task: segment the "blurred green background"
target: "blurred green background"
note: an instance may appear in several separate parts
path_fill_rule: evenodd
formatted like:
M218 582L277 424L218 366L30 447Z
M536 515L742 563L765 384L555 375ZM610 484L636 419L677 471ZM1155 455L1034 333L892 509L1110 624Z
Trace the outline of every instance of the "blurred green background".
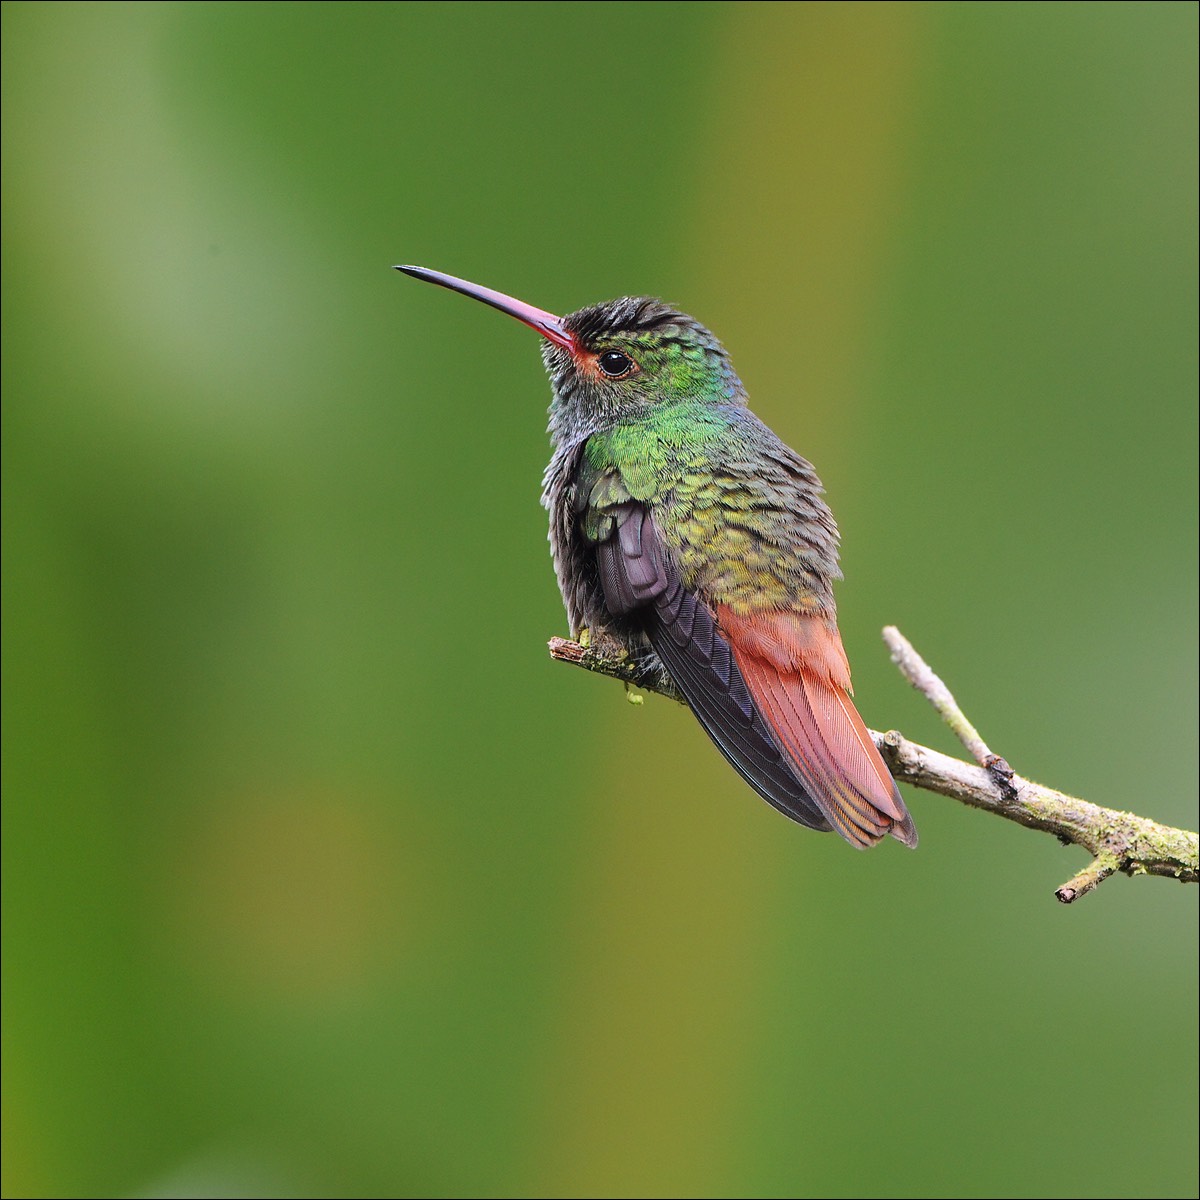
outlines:
M842 627L866 721L954 752L951 738L888 664L877 630L897 622L951 684L986 738L1022 772L1099 802L1196 827L1196 32L1195 4L7 4L4 8L4 1195L1188 1196L1197 1194L1197 888L1121 877L1069 910L1051 893L1086 861L1081 852L925 793L907 793L923 838L915 855L890 842L868 856L790 825L736 779L685 712L549 662L543 643L565 629L538 504L547 392L534 336L495 312L391 272L394 261L447 269L560 312L627 292L664 295L714 328L730 349L760 414L819 468L844 532Z

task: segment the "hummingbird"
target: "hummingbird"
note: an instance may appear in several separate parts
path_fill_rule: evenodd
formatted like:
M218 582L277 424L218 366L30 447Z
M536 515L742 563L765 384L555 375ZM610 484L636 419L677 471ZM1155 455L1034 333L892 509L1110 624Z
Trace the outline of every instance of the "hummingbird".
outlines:
M856 848L867 849L889 834L912 848L918 843L914 823L851 698L850 670L836 621L833 581L840 578L837 528L815 470L749 410L747 394L719 340L695 319L656 298L622 297L559 317L492 289L428 268L405 265L396 270L481 301L521 321L540 335L552 392L548 425L553 452L542 483L553 561L572 633L628 655L641 679L675 691L683 698L717 748L754 790L785 816L814 830L834 830Z

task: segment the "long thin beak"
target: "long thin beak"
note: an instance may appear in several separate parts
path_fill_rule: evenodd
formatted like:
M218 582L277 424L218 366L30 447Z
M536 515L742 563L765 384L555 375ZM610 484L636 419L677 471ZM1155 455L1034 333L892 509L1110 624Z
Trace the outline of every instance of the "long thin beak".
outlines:
M570 351L575 347L571 334L564 327L561 318L494 290L438 271L411 265L397 265L396 270L424 281L430 282L478 300L515 318L533 329L549 341Z

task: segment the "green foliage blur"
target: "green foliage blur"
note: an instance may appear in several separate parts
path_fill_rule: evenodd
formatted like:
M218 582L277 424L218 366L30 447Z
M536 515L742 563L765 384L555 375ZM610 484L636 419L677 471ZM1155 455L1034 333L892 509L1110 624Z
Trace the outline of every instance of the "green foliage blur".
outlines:
M547 392L533 334L490 310L390 271L408 261L460 274L559 312L628 292L665 296L720 333L765 420L818 466L844 534L842 627L865 720L954 752L951 738L888 664L877 630L896 622L948 681L989 742L1023 773L1100 802L1193 828L1197 820L1196 4L6 3L3 8L4 1195L9 1196L1195 1196L1197 1188L1197 888L1120 877L1069 910L1052 893L1085 862L1081 852L926 793L906 793L923 838L915 855L890 842L867 856L787 823L736 779L685 712L548 661L544 641L565 630L538 503Z

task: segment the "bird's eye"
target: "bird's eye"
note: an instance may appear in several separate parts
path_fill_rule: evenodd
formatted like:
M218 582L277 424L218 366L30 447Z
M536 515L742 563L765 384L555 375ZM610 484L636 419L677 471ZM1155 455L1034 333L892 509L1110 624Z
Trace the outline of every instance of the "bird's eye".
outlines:
M636 369L636 365L630 357L620 351L610 350L601 354L598 358L598 365L601 372L610 379L619 379L628 376Z

